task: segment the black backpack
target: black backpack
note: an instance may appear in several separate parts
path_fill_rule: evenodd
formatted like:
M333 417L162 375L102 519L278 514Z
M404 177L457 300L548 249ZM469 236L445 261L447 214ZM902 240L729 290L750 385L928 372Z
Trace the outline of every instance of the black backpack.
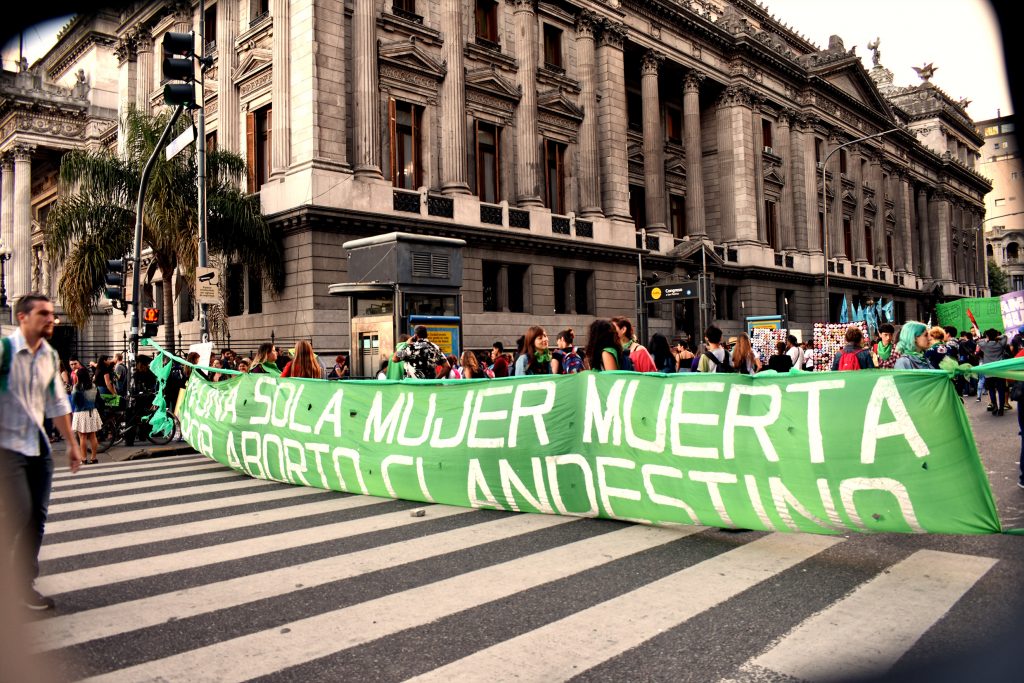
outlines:
M717 373L734 373L736 370L731 363L727 362L730 354L726 353L726 362L721 361L711 352L705 349L704 354L706 356L715 364Z

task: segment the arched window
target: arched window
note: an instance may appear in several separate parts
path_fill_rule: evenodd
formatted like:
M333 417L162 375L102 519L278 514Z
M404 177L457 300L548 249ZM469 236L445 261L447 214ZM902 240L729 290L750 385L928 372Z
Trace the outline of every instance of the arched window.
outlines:
M992 258L994 254L993 252L993 248L991 244L986 244L986 255L988 258Z
M1006 247L1006 259L1008 263L1013 263L1017 262L1019 255L1019 245L1015 242L1009 242Z

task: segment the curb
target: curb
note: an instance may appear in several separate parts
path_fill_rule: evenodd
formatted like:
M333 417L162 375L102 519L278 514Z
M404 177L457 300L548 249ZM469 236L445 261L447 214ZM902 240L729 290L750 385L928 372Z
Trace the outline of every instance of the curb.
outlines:
M194 454L198 452L190 445L186 443L178 445L159 447L153 447L143 448L123 459L125 461L141 460L176 455Z

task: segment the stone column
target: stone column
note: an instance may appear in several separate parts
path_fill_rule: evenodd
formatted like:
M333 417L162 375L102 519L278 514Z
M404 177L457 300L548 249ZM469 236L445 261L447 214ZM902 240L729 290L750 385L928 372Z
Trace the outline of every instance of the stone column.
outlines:
M383 179L380 163L381 135L379 112L379 93L374 0L354 0L352 24L353 48L353 129L354 174L356 178Z
M464 47L462 35L462 0L442 0L440 5L443 39L442 53L447 65L447 71L440 89L441 127L441 189L444 194L470 194L469 185L467 181L467 130L465 100L465 90Z
M630 222L627 135L628 126L624 74L623 44L627 34L626 25L605 19L599 41L597 90L602 94L599 106L599 143L601 166L601 188L602 204L605 216L613 220Z
M117 150L119 157L124 154L126 143L124 121L129 107L135 104L136 100L137 72L137 66L134 39L129 36L121 38L115 51L115 55L118 60L118 125Z
M920 261L915 261L911 219L912 199L908 176L900 169L896 174L896 179L898 192L896 201L897 239L902 245L900 250L901 258L898 264L898 269L903 272L908 273L914 272L915 263Z
M233 81L233 75L238 63L238 54L234 47L239 28L239 9L237 0L227 0L217 4L218 13L216 34L217 52L217 144L220 149L236 153L240 152L242 144L240 126L240 105L239 92ZM272 111L272 125L276 124L277 113Z
M134 35L136 46L137 56L136 89L135 105L140 111L149 113L150 109L150 95L153 91L154 75L154 57L153 40L148 28L140 28Z
M780 210L781 248L788 251L797 249L796 235L794 191L796 187L793 175L793 166L791 150L792 140L790 121L794 112L785 108L779 113L776 130L778 142L775 148L776 153L782 160L781 169L784 184L781 197Z
M516 161L515 168L517 204L526 207L536 207L543 206L542 180L543 176L541 165L537 123L538 115L536 85L536 76L538 61L537 26L535 0L512 0L515 31L515 55L518 62L516 81L521 91L521 97L514 115L514 124L516 132Z
M729 86L722 93L717 103L717 129L719 165L721 220L721 241L741 240L755 242L758 238L757 220L758 212L755 206L754 160L750 110L751 106L749 91L745 88L737 86Z
M952 261L954 257L952 246L951 208L949 196L941 191L935 193L933 201L936 215L935 229L937 233L931 241L934 255L933 266L936 277L949 281L953 281L953 274Z
M13 249L14 193L14 165L12 156L7 152L0 156L0 245Z
M598 109L596 85L595 36L599 18L591 12L585 10L577 17L576 34L577 63L584 117L579 130L579 152L580 166L579 187L581 216L585 218L601 217L599 158L598 141Z
M852 167L852 179L854 183L854 194L856 201L852 222L853 257L850 259L861 263L868 262L875 263L873 254L866 253L866 234L867 228L865 210L864 177L861 159L861 148L857 145L852 145L849 149L849 160L848 165ZM875 251L874 243L871 251Z
M12 258L7 276L9 302L14 302L18 298L31 292L32 274L34 256L32 251L31 196L31 156L33 149L26 146L14 147L13 214L12 229Z
M976 275L976 285L984 287L988 287L987 274L987 261L984 232L982 221L983 212L978 211L974 213L975 239L975 249L977 266Z
M197 11L198 19L194 19L193 11L189 0L174 0L173 5L174 20L173 31L178 32L188 32L196 30L196 34L198 35L194 21L203 19L203 11Z
M933 240L929 227L929 206L926 187L920 185L917 189L917 239L915 243L915 248L919 249L920 275L925 278L938 277L933 274L932 261L929 244Z
M832 180L831 186L833 194L831 200L825 199L828 203L828 210L826 214L830 258L845 258L852 262L853 254L846 253L843 225L842 183L840 157L842 152L838 152L832 155L827 171ZM832 133L828 136L823 155L823 159L841 143L836 133Z
M764 164L763 157L764 143L762 125L761 107L763 100L758 94L751 97L752 103L750 121L752 140L753 179L754 185L753 200L757 223L756 228L757 240L767 245L767 227L764 202ZM774 251L776 245L769 245Z
M272 8L273 26L272 58L273 62L271 151L272 174L283 174L290 166L290 111L291 107L290 88L291 71L289 46L290 30L290 0L273 0Z
M502 312L509 312L509 288L508 265L503 263L499 267L496 287L497 309Z
M705 74L697 71L689 71L684 78L683 114L686 175L686 230L688 235L698 238L704 238L707 234L705 211L700 114L700 83L706 78Z
M874 233L875 257L871 260L877 265L885 265L894 270L894 263L890 263L887 247L887 237L888 233L885 213L886 200L885 187L882 170L882 161L881 152L877 150L870 150L869 155L869 177L875 192L875 200L876 208L873 221ZM894 234L893 241L893 261L896 257L897 242Z
M811 119L806 116L799 116L798 124L794 129L793 150L794 168L796 174L798 161L803 160L803 203L797 203L797 211L802 205L805 216L803 225L807 225L801 246L809 252L822 252L823 247L819 227L819 215L821 203L821 173L817 166L815 154L815 137ZM798 246L801 242L800 237L801 232L798 232ZM795 176L794 183L798 181Z
M664 136L662 132L658 74L659 67L665 58L663 54L650 50L643 55L641 66L644 168L646 212L647 223L646 228L653 233L668 233L666 219L665 178L664 165Z

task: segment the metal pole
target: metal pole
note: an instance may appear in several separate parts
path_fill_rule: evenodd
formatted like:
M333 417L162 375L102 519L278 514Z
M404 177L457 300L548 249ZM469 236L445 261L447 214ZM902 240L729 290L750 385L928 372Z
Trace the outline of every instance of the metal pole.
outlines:
M208 67L208 59L205 53L205 16L200 8L198 33L200 49L200 68L197 130L198 206L199 237L198 242L198 267L208 267L207 226L207 205L205 119L205 74ZM208 304L200 303L200 343L209 342ZM222 46L222 50L230 49L230 46ZM228 111L221 115L226 116Z
M638 273L637 296L637 332L640 337L640 343L643 344L645 300L642 262L642 251L646 246L646 232L645 228L641 228L640 232L641 238L641 245L638 254Z
M141 259L143 224L143 206L145 194L151 172L156 159L165 146L173 128L184 109L184 105L178 105L174 111L145 166L141 177L137 200L134 249L132 261L134 274L132 293L130 323L130 349L134 360L138 354L138 346L140 334L141 272Z
M829 274L828 270L829 256L829 229L827 217L828 206L826 192L826 170L828 161L834 153L848 146L871 139L880 137L903 129L896 127L882 132L854 139L839 145L827 153L822 163L821 174L821 192L823 211L823 254L824 276L824 312L825 322L830 322L829 297Z

